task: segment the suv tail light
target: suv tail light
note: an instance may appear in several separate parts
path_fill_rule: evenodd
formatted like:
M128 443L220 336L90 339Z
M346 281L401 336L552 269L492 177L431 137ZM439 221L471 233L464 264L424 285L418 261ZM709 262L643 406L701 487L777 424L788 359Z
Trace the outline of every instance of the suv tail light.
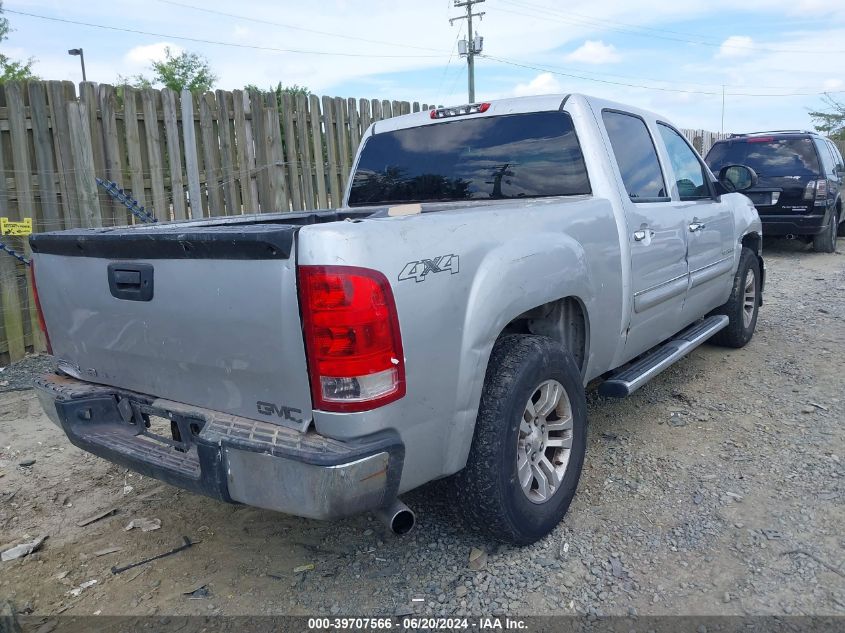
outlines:
M405 372L400 330L393 295L386 276L377 271L358 267L338 266L300 266L298 270L300 302L314 408L329 411L350 412L370 410L401 398L405 393Z
M822 179L822 180L809 181L806 186L804 192L803 200L825 200L827 197L827 181Z
M30 260L30 274L34 300L40 329L44 335L47 351L52 356L53 352L50 339L48 334L38 293L35 277L35 264L34 260Z

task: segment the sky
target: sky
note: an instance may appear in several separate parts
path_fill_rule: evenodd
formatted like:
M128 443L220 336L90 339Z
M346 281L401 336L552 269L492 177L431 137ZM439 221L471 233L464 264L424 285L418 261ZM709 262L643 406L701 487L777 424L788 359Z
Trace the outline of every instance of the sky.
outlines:
M486 14L473 25L483 38L483 56L476 59L476 101L535 94L580 92L657 111L681 127L731 132L778 129L812 129L808 110L823 108L823 92L845 102L845 0L687 0L671 3L659 0L487 0L473 9ZM5 0L2 4L14 31L0 49L12 58L35 58L34 72L44 79L82 80L78 58L67 55L67 48L84 48L88 80L106 83L147 71L152 61L163 58L166 47L205 55L218 78L216 88L299 84L320 95L414 101L446 105L467 103L467 62L457 54L457 41L466 36L466 20L448 21L464 13L450 0L323 0L319 2L284 0L85 0Z

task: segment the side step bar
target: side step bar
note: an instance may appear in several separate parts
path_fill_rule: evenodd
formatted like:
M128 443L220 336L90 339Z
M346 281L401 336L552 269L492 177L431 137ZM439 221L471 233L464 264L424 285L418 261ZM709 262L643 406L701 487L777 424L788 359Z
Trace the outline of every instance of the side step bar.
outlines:
M693 325L654 349L632 364L619 370L598 386L599 394L608 397L626 397L693 350L729 324L729 318L724 315L715 315Z

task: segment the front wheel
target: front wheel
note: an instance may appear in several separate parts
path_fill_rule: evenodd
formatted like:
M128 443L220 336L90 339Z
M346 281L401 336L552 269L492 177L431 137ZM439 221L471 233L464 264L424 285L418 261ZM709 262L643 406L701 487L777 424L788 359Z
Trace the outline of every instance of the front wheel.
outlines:
M470 454L465 469L453 477L450 486L453 502L466 521L500 540L521 545L530 544L551 532L564 516L574 496L583 464L586 447L586 403L580 373L572 357L560 344L546 337L523 335L508 335L499 339L495 345L489 362Z
M752 250L743 247L738 268L729 300L722 306L714 311L713 314L723 314L729 316L729 325L713 336L711 340L714 344L736 348L740 348L746 345L752 338L756 325L761 298L761 273L759 260Z

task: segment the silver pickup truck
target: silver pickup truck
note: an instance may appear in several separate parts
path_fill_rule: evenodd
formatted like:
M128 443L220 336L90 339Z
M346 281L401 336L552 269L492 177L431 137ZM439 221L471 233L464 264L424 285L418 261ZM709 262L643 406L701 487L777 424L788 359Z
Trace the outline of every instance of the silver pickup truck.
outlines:
M594 381L605 396L625 397L707 339L732 347L744 346L753 335L764 284L760 219L743 191L757 179L750 168L729 164L715 177L677 129L659 115L576 94L501 100L425 111L373 123L360 145L341 209L249 215L186 222L44 233L31 236L39 310L58 370L35 381L44 409L74 444L108 460L196 493L306 517L332 519L369 510L377 512L397 534L410 530L416 518L397 495L443 477L467 519L502 540L523 544L539 539L559 524L575 494L586 448L585 386Z

